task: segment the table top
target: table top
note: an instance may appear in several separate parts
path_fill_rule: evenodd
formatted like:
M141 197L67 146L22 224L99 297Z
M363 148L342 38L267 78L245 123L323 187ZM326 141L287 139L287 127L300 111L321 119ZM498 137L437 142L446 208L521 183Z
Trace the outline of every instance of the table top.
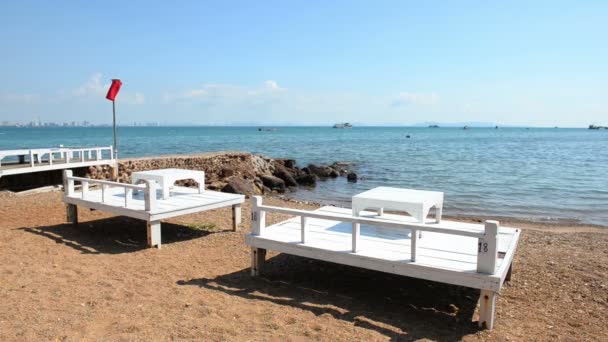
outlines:
M359 199L396 202L413 203L418 203L425 202L430 200L439 202L443 202L443 192L419 190L388 187L378 187L353 196L353 200Z
M161 169L142 171L133 172L132 175L139 176L147 176L178 177L189 176L193 174L204 174L204 172L202 171L182 169L172 168L167 168L165 169Z

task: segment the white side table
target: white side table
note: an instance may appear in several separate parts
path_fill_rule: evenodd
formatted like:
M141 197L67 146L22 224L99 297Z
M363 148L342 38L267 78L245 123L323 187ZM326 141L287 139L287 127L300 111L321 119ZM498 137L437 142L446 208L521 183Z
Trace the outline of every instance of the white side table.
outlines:
M378 211L378 215L383 215L384 209L397 211L406 212L423 224L432 206L436 208L435 217L437 224L441 221L443 201L443 192L427 191L386 187L377 187L352 197L353 216L359 216L360 212L366 209L374 209Z
M162 189L163 199L169 199L170 195L170 189L176 181L180 180L193 179L198 183L198 187L199 193L203 193L205 184L203 171L199 171L182 169L176 169L172 168L170 169L161 169L144 171L134 172L131 176L133 185L134 184L141 180L152 180L158 183Z

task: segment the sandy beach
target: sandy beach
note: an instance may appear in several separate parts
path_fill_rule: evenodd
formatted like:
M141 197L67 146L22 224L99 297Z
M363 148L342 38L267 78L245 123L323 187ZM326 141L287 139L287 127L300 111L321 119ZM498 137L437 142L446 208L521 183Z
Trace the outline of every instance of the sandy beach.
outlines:
M590 226L559 226L513 221L500 223L524 229L520 246L514 260L513 278L502 290L498 299L495 328L491 331L479 330L476 323L476 304L479 292L471 289L363 270L285 255L270 254L262 277L252 279L249 274L250 252L243 242L243 234L249 231L249 202L244 207L244 221L239 232L231 232L229 208L182 217L163 224L163 249L147 249L144 222L87 210L80 211L80 225L75 227L66 223L60 191L44 193L18 196L8 193L0 193L0 341L48 340L324 340L328 341L383 340L608 340L608 327L605 323L608 306L608 230ZM269 204L312 209L315 205L268 198ZM269 222L285 219L279 215L270 215Z

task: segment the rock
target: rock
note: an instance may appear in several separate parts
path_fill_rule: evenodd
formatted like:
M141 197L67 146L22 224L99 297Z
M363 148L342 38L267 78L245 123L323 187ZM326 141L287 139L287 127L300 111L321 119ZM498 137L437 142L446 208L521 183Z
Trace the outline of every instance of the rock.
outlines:
M330 167L335 170L340 174L338 175L346 176L348 173L348 166L351 164L347 162L335 162L331 164Z
M285 192L285 182L280 178L274 176L268 175L263 175L260 177L264 185L271 189L272 190L280 192Z
M356 173L352 172L349 172L347 176L347 181L350 182L356 183L358 177Z
M312 174L303 173L303 174L297 177L296 176L296 180L299 185L315 187L317 182L318 177L316 175Z
M296 181L296 180L292 174L286 168L286 167L279 165L275 168L274 176L275 176L281 179L285 182L285 185L291 187L299 185Z
M277 163L278 163L286 168L290 169L294 169L296 164L296 161L292 159L275 159Z
M248 196L254 195L254 191L253 182L234 176L227 180L227 184L220 190L223 192L242 194Z
M220 172L221 177L226 178L228 178L234 175L235 174L235 170L233 168L225 167L226 168L222 168Z
M226 183L222 182L213 182L211 183L206 185L206 189L211 190L218 191L222 191L222 190L226 185Z
M309 164L307 168L311 174L314 174L321 178L328 178L330 177L335 178L336 171L331 168L327 166L317 166L313 164Z

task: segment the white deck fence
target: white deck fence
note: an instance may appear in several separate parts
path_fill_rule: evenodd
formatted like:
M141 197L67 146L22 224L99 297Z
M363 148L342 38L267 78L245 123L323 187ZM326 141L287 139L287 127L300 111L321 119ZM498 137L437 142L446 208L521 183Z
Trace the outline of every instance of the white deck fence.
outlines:
M81 184L81 188L80 195L81 199L86 200L91 185L96 185L101 187L101 204L105 203L109 194L108 188L120 188L124 189L124 208L130 209L131 201L133 197L134 191L141 191L144 193L145 207L145 211L151 211L155 209L157 200L156 196L157 184L155 181L143 180L144 184L139 184L139 185L102 180L98 180L73 176L72 170L64 170L64 190L66 196L71 196L77 193L75 190L75 183L78 182Z
M418 231L423 231L478 238L477 265L477 273L494 274L498 256L498 239L499 221L485 221L483 232L479 232L449 228L444 224L428 224L399 222L382 219L324 213L272 206L262 205L262 197L255 195L252 199L252 234L263 237L264 233L266 213L276 213L299 216L301 221L301 243L305 244L308 240L308 229L307 218L312 218L342 222L350 222L352 226L352 253L356 253L359 249L360 225L365 224L378 227L397 228L411 231L411 261L416 262Z
M75 163L82 163L89 161L113 160L113 146L105 146L103 147L71 148L52 148L30 149L14 150L0 151L0 167L3 158L14 157L19 164L24 164L27 156L29 163L31 168L42 166L45 155L49 166L58 161L64 164Z

